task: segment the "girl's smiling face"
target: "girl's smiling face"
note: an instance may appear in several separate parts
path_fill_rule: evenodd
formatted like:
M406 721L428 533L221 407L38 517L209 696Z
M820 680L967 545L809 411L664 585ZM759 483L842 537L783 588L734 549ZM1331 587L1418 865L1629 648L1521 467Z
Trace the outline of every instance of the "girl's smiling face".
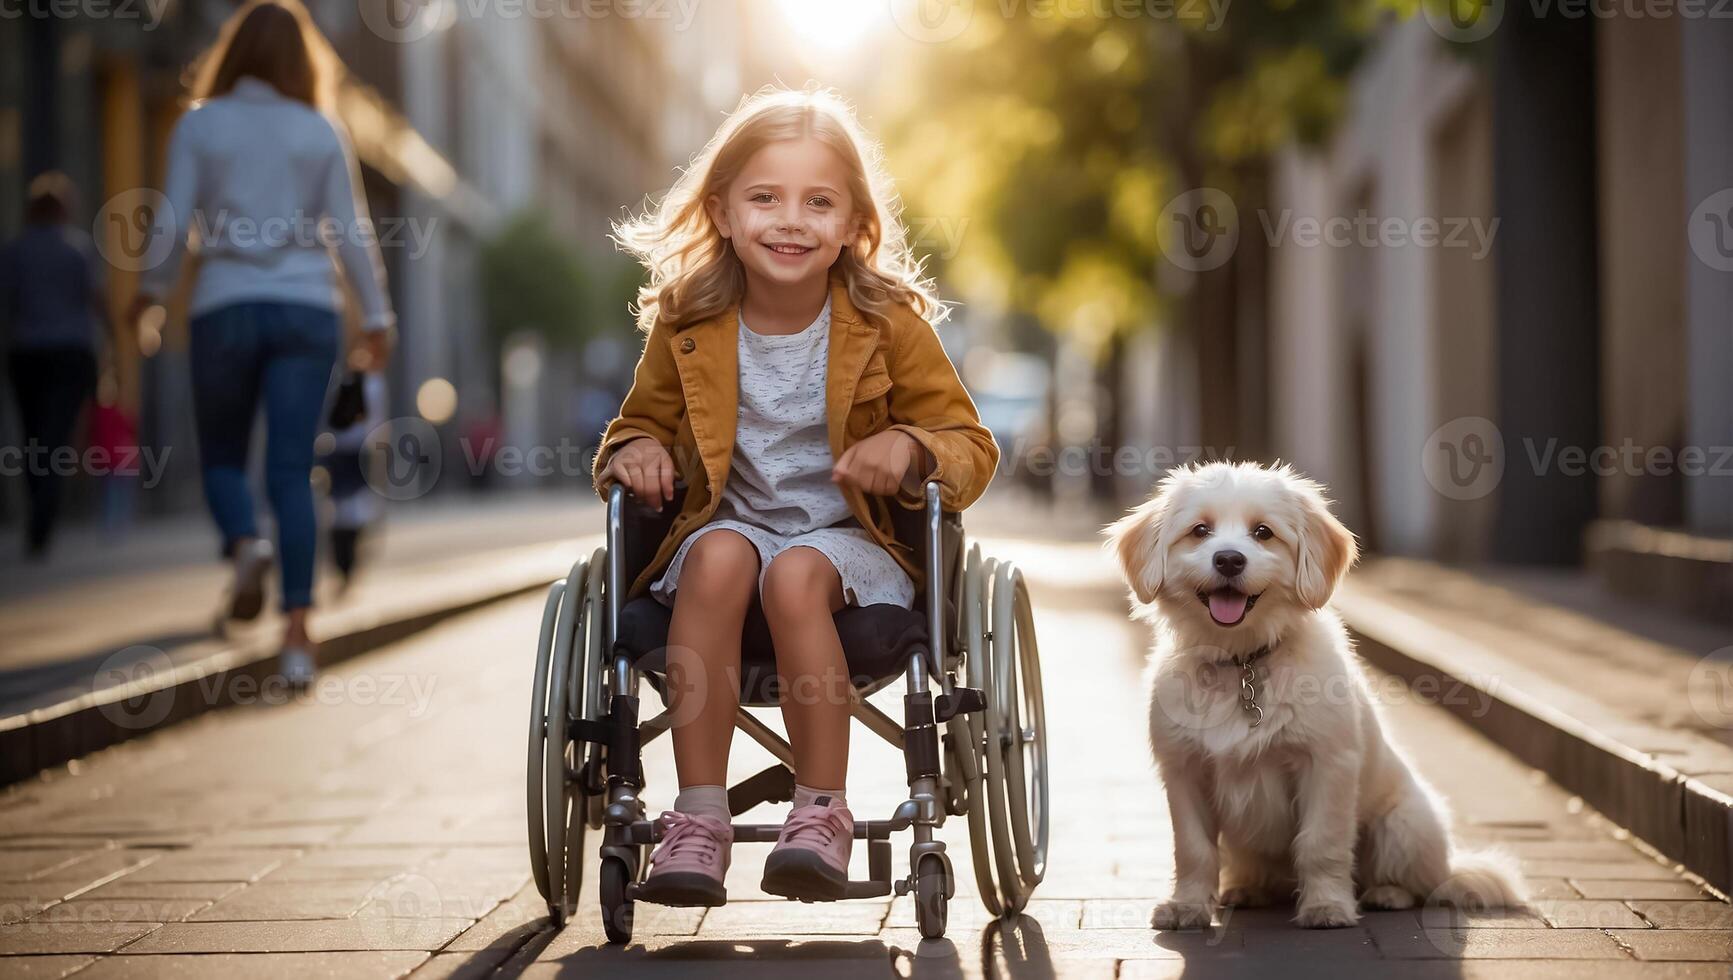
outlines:
M723 237L729 239L746 269L748 280L783 286L803 284L828 277L828 272L857 229L847 166L834 150L820 141L810 137L769 143L753 154L723 195L712 195L707 202L709 213Z

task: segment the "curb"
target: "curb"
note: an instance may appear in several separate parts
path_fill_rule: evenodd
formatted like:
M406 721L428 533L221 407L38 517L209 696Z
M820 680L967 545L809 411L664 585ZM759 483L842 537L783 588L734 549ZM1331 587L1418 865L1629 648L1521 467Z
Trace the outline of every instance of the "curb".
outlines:
M1733 891L1733 767L1733 751L1714 743L1668 755L1694 764L1694 775L1637 746L1677 744L1682 735L1615 716L1578 692L1552 682L1500 657L1496 652L1363 593L1339 597L1335 605L1353 633L1360 655L1370 664L1411 684L1423 683L1441 691L1472 692L1473 697L1440 697L1437 703L1527 764L1536 768L1663 855L1699 876L1723 895Z
M15 784L104 748L163 729L214 709L232 706L270 689L265 680L275 675L276 645L259 638L224 646L193 661L158 671L149 669L113 685L87 690L51 704L0 719L0 787ZM460 576L447 587L424 590L385 609L349 609L331 615L332 631L319 639L319 661L323 667L350 660L425 630L449 618L543 588L566 573L574 555L587 554L587 549L535 546L502 562L503 568Z

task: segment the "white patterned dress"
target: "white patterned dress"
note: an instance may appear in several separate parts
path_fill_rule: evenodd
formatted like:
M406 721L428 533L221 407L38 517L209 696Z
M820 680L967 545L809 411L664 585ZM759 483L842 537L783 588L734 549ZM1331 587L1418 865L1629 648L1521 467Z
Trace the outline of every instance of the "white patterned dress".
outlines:
M783 335L756 334L742 319L738 330L739 404L731 469L712 520L684 540L661 577L651 585L651 595L671 606L684 556L699 537L717 528L732 528L753 543L760 556L759 589L771 561L784 550L798 546L811 547L825 555L840 574L846 603L856 605L890 603L912 608L915 586L908 575L853 517L839 487L830 480L834 460L828 444L825 398L831 310L829 300L815 321L798 333Z

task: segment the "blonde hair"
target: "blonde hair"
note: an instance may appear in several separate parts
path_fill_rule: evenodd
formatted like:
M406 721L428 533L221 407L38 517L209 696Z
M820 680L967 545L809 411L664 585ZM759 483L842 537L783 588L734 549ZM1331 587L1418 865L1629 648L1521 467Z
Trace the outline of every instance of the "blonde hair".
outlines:
M661 201L640 216L614 224L614 242L642 262L649 275L634 310L639 329L647 333L659 322L674 328L722 313L741 300L746 285L743 264L712 221L705 204L712 195L721 196L756 152L769 143L811 137L830 147L845 162L858 230L843 249L832 268L841 275L854 307L870 319L884 325L895 307L903 304L936 324L947 312L910 250L899 201L883 165L881 148L863 131L848 104L831 90L811 88L801 91L769 86L742 100Z

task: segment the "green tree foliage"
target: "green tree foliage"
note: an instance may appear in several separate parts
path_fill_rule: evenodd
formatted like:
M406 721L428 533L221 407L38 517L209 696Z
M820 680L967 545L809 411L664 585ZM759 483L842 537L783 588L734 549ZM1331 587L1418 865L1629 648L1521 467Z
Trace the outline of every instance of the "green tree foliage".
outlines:
M553 348L576 348L598 328L595 306L597 290L578 253L553 231L543 215L526 211L508 220L480 251L480 277L485 313L496 347L511 334L526 330L541 334Z
M886 95L886 146L918 231L923 220L964 226L959 248L939 256L948 290L1008 311L1032 314L1051 330L1075 332L1088 344L1150 323L1172 292L1155 273L1164 234L1157 219L1167 200L1201 185L1260 194L1265 162L1283 144L1321 140L1340 111L1347 76L1382 13L1405 0L1236 0L1225 5L1183 2L1164 8L1171 15L1114 15L1127 5L978 1L967 31L953 42L923 46Z

